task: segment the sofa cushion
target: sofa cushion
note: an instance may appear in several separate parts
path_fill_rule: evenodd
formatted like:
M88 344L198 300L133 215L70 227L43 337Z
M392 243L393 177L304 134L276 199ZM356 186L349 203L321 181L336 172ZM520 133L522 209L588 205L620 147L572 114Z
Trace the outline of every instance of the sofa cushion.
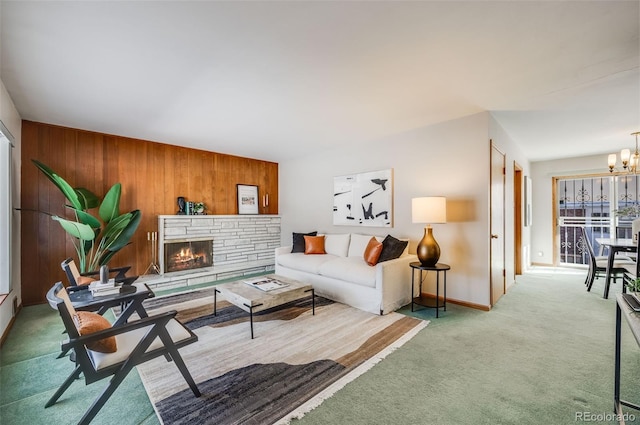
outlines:
M304 236L305 244L305 249L304 254L308 255L309 254L326 254L325 249L325 236Z
M408 246L408 241L402 241L388 234L382 242L382 251L378 262L388 261L400 257Z
M315 236L317 235L317 231L313 231L315 232L305 233L299 233L293 232L292 237L293 244L292 249L292 253L300 252L301 253L305 251L305 245L304 236Z
M349 248L350 238L351 234L348 233L344 234L325 234L325 249L326 253L342 257L347 257Z
M371 238L365 250L363 257L366 263L370 266L374 266L377 264L383 247L382 242L379 242L375 237L371 237Z
M362 286L375 287L376 268L368 265L361 256L359 257L335 257L330 261L326 261L319 266L319 274L323 276L345 281L349 283L357 284Z
M355 234L351 234L350 242L349 246L348 257L357 257L362 259L364 254L365 249L369 242L372 236L370 235ZM377 240L382 241L382 238L376 237Z
M303 253L291 253L279 255L277 258L278 264L284 267L300 271L316 274L320 274L319 271L321 265L326 262L338 258L338 257L329 254L321 255L306 255Z

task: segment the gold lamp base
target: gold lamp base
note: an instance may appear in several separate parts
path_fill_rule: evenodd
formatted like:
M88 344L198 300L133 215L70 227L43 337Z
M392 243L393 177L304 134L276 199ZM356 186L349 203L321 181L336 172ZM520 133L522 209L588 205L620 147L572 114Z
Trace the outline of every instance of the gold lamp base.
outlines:
M420 262L424 266L435 266L439 259L440 255L440 248L432 233L432 226L427 226L423 237L417 246L417 255Z

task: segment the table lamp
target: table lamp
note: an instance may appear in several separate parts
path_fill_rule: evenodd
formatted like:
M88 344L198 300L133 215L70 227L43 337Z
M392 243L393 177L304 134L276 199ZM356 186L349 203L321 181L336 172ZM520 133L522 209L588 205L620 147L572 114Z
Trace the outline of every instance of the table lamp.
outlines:
M419 243L416 250L419 261L424 266L433 266L438 262L440 255L440 247L433 236L431 224L438 223L446 223L446 197L421 197L412 199L412 223L426 223L423 238Z

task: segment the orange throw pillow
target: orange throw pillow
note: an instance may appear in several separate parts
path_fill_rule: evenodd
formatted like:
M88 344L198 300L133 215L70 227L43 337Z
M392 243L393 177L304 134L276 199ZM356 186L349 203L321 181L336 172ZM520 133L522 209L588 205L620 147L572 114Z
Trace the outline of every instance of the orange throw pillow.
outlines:
M304 255L311 254L326 254L325 249L325 236L304 236L305 244L305 248Z
M110 322L102 316L96 313L82 311L78 311L74 318L76 326L80 335L88 335L103 330L111 328ZM117 351L116 339L115 336L110 336L87 344L87 348L94 351L104 353L113 353Z
M371 266L375 266L378 262L378 260L382 251L383 244L374 237L372 237L368 243L363 256L366 263Z

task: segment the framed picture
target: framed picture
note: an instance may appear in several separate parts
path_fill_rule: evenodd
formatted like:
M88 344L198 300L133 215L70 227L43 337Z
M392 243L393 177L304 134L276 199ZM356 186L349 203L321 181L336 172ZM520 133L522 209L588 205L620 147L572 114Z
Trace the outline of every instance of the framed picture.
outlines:
M393 169L384 170L334 177L333 225L366 226L375 227L393 227Z
M254 185L249 185L237 184L237 194L238 214L258 214L259 210L258 197L258 186Z

